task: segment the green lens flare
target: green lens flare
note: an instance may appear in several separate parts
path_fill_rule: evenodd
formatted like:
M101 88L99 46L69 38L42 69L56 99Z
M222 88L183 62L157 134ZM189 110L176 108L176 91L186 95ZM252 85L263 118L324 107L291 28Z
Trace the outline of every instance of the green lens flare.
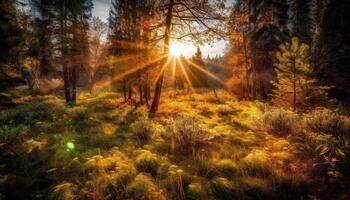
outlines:
M70 142L69 142L66 144L67 150L68 151L74 150L75 147L74 143Z

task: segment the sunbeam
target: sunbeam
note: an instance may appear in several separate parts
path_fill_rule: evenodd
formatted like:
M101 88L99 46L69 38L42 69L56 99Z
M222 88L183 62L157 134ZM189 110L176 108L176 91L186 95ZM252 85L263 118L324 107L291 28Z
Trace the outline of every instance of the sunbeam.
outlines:
M225 83L219 78L210 72L208 70L204 69L195 63L189 60L188 61L191 65L192 66L196 68L206 75L212 78L220 83L220 84L225 85Z
M193 84L191 82L187 72L186 71L182 62L181 59L177 58L178 62L179 62L180 68L182 72L185 77L186 81L189 85L191 90L193 91L194 90L193 88Z

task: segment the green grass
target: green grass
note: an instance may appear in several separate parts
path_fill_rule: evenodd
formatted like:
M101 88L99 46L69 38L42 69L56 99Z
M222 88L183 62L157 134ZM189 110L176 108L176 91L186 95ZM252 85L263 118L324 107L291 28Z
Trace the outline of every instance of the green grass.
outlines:
M147 108L125 105L121 94L110 92L104 92L94 96L81 91L76 106L66 106L61 96L52 95L31 97L18 95L13 101L17 105L10 109L0 111L0 198L13 199L177 199L306 199L312 197L338 198L346 195L349 161L349 138L348 131L349 117L330 111L314 111L304 115L273 108L261 102L238 101L223 91L218 91L219 101L210 93L187 94L183 92L165 92L162 97L158 115L152 119L148 119ZM74 144L74 148L67 148L67 143Z

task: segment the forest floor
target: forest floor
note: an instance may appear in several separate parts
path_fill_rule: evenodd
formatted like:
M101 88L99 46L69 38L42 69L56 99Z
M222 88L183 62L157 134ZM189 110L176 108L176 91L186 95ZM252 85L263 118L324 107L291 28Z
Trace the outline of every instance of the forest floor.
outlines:
M66 105L62 96L55 95L32 96L23 91L12 91L13 102L17 106L0 112L0 155L0 199L160 199L318 199L325 190L330 198L336 191L339 198L347 198L346 185L329 186L326 180L324 169L318 167L315 147L305 143L311 136L292 134L285 136L269 133L262 121L264 113L271 109L269 105L259 102L239 101L223 91L218 92L218 99L211 93L202 93L186 94L182 92L165 92L162 96L159 111L155 118L148 119L146 106L132 106L125 104L121 95L113 92L105 92L95 95L80 91L76 105ZM304 119L299 115L299 123Z

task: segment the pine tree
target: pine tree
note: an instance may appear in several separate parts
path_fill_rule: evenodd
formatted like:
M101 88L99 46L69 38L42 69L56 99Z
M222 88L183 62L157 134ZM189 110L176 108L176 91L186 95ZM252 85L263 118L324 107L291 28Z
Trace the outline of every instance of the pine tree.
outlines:
M274 95L277 103L291 105L294 111L296 110L297 106L306 105L312 103L317 103L313 100L326 96L327 87L317 87L317 80L311 77L313 69L310 60L311 56L310 47L306 44L299 42L298 38L293 37L290 45L280 45L280 51L276 53L277 62L275 65L275 70L277 74L277 81L274 81L273 84L275 86Z
M300 42L305 43L310 45L312 40L311 31L311 14L310 10L311 6L311 0L292 0L291 5L291 16L292 32L292 36L294 37L298 37L300 41Z
M287 26L288 18L288 5L286 0L262 0L257 2L252 0L253 12L253 21L255 28L253 32L252 40L253 74L254 72L253 80L253 98L257 97L256 91L259 91L261 99L266 99L271 89L270 81L274 79L273 60L273 56L278 49L278 46L285 43L288 39L289 33Z
M21 29L17 20L17 15L18 15L16 7L16 1L12 0L1 0L0 3L0 80L1 84L0 86L0 90L4 89L9 86L14 85L16 81L9 74L10 71L13 74L15 67L19 67L20 63L20 55L23 50L24 46L24 30Z
M350 49L349 47L350 43L350 39L349 35L350 31L350 22L349 18L350 2L349 0L319 0L324 3L322 5L319 9L321 13L319 15L323 16L320 20L319 33L316 37L314 55L315 71L322 82L326 84L334 87L329 91L332 96L343 102L348 103L350 102Z

